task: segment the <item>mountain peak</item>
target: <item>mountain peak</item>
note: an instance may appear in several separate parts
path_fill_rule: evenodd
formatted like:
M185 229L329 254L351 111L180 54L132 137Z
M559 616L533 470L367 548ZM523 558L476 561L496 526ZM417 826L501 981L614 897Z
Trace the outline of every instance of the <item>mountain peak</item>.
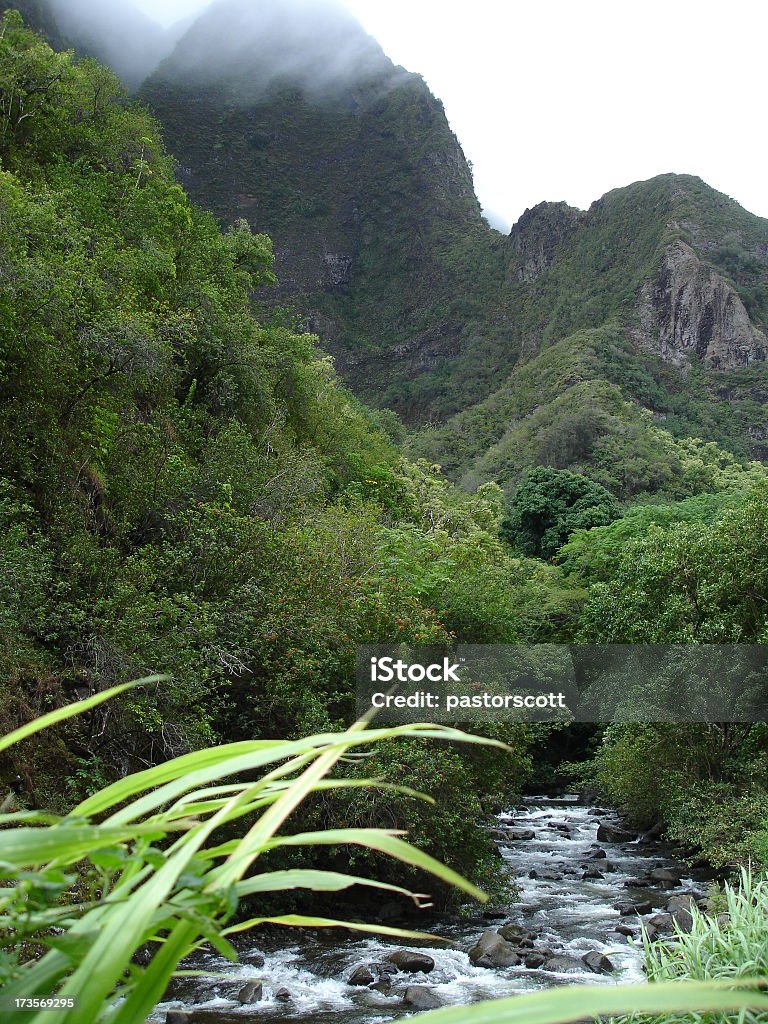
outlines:
M394 74L396 70L380 46L341 4L330 0L269 0L255 5L244 0L218 0L203 12L184 35L159 72L163 79L197 84L228 83L236 84L239 99L249 102L275 84L298 86L306 93L318 95L338 94L372 79Z

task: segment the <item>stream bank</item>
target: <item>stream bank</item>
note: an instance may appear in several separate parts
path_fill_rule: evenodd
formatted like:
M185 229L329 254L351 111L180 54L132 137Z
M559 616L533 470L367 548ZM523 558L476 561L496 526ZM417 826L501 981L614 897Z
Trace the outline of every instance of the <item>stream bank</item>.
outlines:
M450 948L427 942L415 945L329 933L283 933L258 945L246 939L237 966L214 953L197 958L194 969L226 974L227 978L188 979L175 986L174 999L159 1006L150 1020L172 1024L271 1024L278 1021L348 1024L381 1024L432 1006L464 1004L569 983L602 985L643 980L640 949L632 941L639 936L641 920L662 934L673 930L672 915L685 928L689 902L704 898L706 882L676 861L670 848L627 831L615 813L580 802L575 794L557 796L530 796L519 807L499 816L494 832L499 848L520 889L518 900L510 905L440 922L426 929L455 943Z

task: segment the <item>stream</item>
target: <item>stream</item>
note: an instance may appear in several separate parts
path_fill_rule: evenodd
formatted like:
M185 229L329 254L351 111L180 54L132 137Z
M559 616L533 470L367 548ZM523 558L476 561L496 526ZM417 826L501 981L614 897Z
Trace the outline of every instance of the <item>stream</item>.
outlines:
M238 966L215 954L197 957L194 968L228 975L228 979L188 979L175 990L178 998L157 1007L150 1021L174 1024L271 1024L278 1021L347 1024L383 1024L417 1011L402 1002L407 986L426 986L442 1005L464 1004L562 984L611 984L643 980L641 955L623 932L639 932L637 912L620 913L615 904L639 905L646 918L662 910L675 894L703 895L702 883L691 877L661 844L609 832L622 824L612 812L582 804L576 795L527 797L522 805L499 817L495 837L520 889L518 900L503 908L440 921L426 929L454 941L454 947L380 940L372 936L340 938L338 934L301 933L299 940L286 929L281 947L243 945ZM389 976L389 992L347 983L353 971L361 965L379 964L399 948L427 954L435 961L430 973L399 973ZM467 952L487 930L495 931L512 922L524 931L523 944L515 948L522 962L509 966L483 966L472 962ZM248 981L262 981L261 1000L243 1006L237 995ZM608 958L592 970L581 959L592 952Z

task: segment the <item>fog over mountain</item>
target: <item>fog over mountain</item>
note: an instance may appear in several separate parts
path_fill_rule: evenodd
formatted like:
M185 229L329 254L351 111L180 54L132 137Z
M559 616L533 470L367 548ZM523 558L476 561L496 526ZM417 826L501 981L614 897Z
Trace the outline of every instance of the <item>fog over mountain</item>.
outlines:
M64 37L79 50L88 53L109 64L130 88L136 89L170 51L189 25L189 21L179 22L170 28L165 28L142 12L129 0L49 0L49 6Z
M379 44L363 30L358 21L337 0L267 0L257 4L236 0L216 0L197 18L162 70L177 79L183 78L191 83L238 79L241 99L246 102L272 82L282 81L316 94L343 92L364 81L391 73L395 70Z

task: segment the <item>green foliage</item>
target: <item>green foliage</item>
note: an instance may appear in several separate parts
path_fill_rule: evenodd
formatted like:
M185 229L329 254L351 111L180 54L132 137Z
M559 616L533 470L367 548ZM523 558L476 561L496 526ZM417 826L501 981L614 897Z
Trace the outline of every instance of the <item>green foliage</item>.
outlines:
M726 884L721 900L722 908L717 914L703 914L694 904L691 908L692 922L691 930L676 929L673 941L650 941L645 934L643 939L645 968L651 987L671 982L702 981L737 981L744 983L751 979L763 981L768 970L768 943L766 939L765 921L768 910L768 884L764 877L754 877L750 871L742 870L739 885ZM611 1019L610 1024L685 1024L692 1019L689 1014L667 1013L650 1016L646 1014L636 1013L629 1016ZM697 1018L711 1024L757 1024L765 1019L764 1013L744 1011L737 1013L711 1013Z
M22 755L12 749L0 760L0 779L21 788L23 803L58 807L109 780L216 741L328 731L352 720L356 644L382 642L511 641L530 632L547 637L573 618L574 601L556 570L512 558L497 537L503 498L492 484L461 496L436 472L404 461L392 443L400 428L390 415L372 414L347 392L314 338L275 318L260 323L253 315L252 294L273 282L271 241L239 221L223 233L212 217L193 206L175 179L155 121L127 99L113 75L93 62L55 53L9 14L0 33L0 362L0 521L6 539L0 556L0 695L7 726L124 680L162 671L169 683L122 696L63 731L53 730ZM464 786L471 766L444 762L456 814L476 823L476 799ZM472 874L491 848L479 831L474 843L463 833L452 851L445 831L440 845ZM433 118L414 85L401 99L418 123ZM411 826L426 835L425 804L409 808ZM425 759L414 766L414 782L434 783L434 773ZM510 792L522 783L522 772L510 776Z
M663 526L651 526L644 537L628 543L610 580L593 586L580 626L580 636L583 640L622 643L740 643L762 642L766 639L768 587L765 567L768 563L768 488L760 481L746 494L738 506L723 513L717 520L706 525L695 521Z
M5 939L0 974L5 998L57 995L78 997L76 1010L45 1011L55 1019L94 1023L110 1018L128 1024L144 1020L165 990L181 959L208 941L233 961L238 956L226 936L265 923L296 927L345 926L343 922L284 915L259 917L259 894L296 888L337 892L357 884L422 899L403 887L339 872L259 870L269 853L282 847L360 846L427 872L483 901L488 897L451 870L398 837L393 829L341 828L319 832L282 833L285 824L311 794L345 786L344 781L326 778L349 751L399 736L484 743L454 730L429 726L409 726L367 731L360 723L344 733L320 735L297 741L246 741L198 751L119 780L85 800L63 817L35 812L3 814L0 835L0 926ZM133 687L125 686L52 713L3 738L1 750ZM415 938L418 934L357 924L346 926ZM140 966L134 956L145 946L151 951L148 966ZM238 839L229 839L224 827L237 821L242 831ZM240 902L251 911L246 920L234 920ZM40 949L34 960L23 956L31 943Z
M563 470L539 467L525 472L507 507L507 514L501 526L501 535L525 554L551 560L574 531L606 526L620 516L619 504L605 488L586 477Z

